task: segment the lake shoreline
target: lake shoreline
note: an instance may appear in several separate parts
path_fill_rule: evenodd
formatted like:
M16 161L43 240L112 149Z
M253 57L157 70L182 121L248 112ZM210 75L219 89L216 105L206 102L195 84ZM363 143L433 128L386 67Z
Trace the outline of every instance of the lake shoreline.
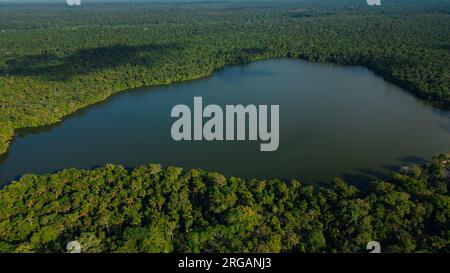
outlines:
M18 130L25 132L31 129L38 129L42 127L46 127L53 126L64 121L67 118L85 109L100 103L105 102L116 94L140 89L155 88L168 86L185 83L210 78L213 74L223 70L227 67L246 65L259 61L283 59L285 58L290 59L298 59L317 64L327 64L348 67L362 67L367 69L388 82L396 85L406 90L410 94L417 98L438 109L449 111L450 109L450 105L445 105L441 102L428 100L420 96L420 92L412 90L405 83L398 80L393 76L376 69L365 64L359 63L340 64L333 62L315 62L310 59L302 57L291 57L289 53L287 56L273 57L268 58L260 57L255 57L250 61L239 63L230 63L214 69L208 74L201 75L180 81L175 81L162 84L158 84L147 86L142 86L130 89L127 89L112 91L111 94L102 99L93 102L81 107L66 115L59 117L56 122L43 123L37 126L13 128L9 135L3 136L4 145L2 145L2 134L0 134L0 162L2 157L8 152L9 147L13 142Z
M81 109L52 125L18 130L16 137L19 142L12 151L0 156L0 171L3 176L1 180L17 179L22 173L44 173L70 167L87 169L109 163L132 167L151 162L169 166L180 166L184 168L200 168L210 171L218 171L229 175L250 178L293 178L312 183L329 181L334 177L346 177L357 182L367 180L366 171L348 173L349 169L364 168L376 165L394 164L398 167L412 162L407 157L421 158L421 162L426 162L434 154L448 151L446 141L442 140L443 129L427 125L438 122L447 127L447 112L434 109L405 90L384 80L374 72L362 66L346 66L327 63L315 63L303 59L282 57L258 60L241 65L229 65L201 79L170 84L125 90L100 102ZM192 96L205 96L205 103L220 104L254 104L263 105L280 102L285 117L295 117L295 124L284 124L285 135L288 139L295 136L298 141L281 142L282 152L252 155L259 150L255 147L246 150L242 155L252 156L247 161L252 163L248 173L236 167L236 162L225 162L219 157L213 163L203 162L201 153L192 157L192 143L185 143L177 147L185 151L180 154L173 152L166 142L170 139L170 110L175 104L192 104ZM355 161L351 154L348 160L342 157L347 153L341 149L324 143L319 146L311 146L309 135L332 142L353 139L353 144L358 143L360 150L368 150L371 145L379 146L386 135L379 135L380 131L395 140L399 135L418 134L411 128L401 128L383 123L390 120L401 120L407 125L415 116L428 133L414 138L425 144L417 149L409 142L401 152L396 147L386 148L392 152L373 151L379 158L369 161L356 154L363 161ZM255 172L262 160L268 164L275 158L280 162L298 160L304 166L281 168L274 173L269 173L263 169L259 172ZM326 169L336 169L327 179L308 177L318 164L317 158L329 158L320 164L337 165ZM217 149L214 154L231 158L230 150L242 151L243 147L236 143L222 151L223 144L213 144L204 143L195 149ZM119 128L117 136L103 134L115 129L110 124L109 119ZM344 134L324 132L323 128L340 128ZM377 124L377 128L369 129L360 125L362 121ZM93 139L90 143L72 137L80 134ZM32 139L54 139L47 143L39 143ZM75 156L73 158L55 153L59 150ZM319 113L318 127L310 127ZM40 159L53 168L42 169ZM105 154L105 149L113 149L122 152ZM151 155L145 155L136 145L147 151L151 151ZM321 147L328 147L328 154L323 154ZM296 159L291 157L294 151L301 156ZM149 130L157 130L157 134L148 134ZM410 112L405 114L399 104ZM312 169L303 170L308 163ZM384 109L383 113L376 114L378 109ZM153 147L151 143L158 143L159 148ZM309 147L301 146L305 140ZM345 123L354 124L351 129ZM87 146L91 152L83 151ZM169 135L161 138L165 132ZM284 87L275 92L279 86Z

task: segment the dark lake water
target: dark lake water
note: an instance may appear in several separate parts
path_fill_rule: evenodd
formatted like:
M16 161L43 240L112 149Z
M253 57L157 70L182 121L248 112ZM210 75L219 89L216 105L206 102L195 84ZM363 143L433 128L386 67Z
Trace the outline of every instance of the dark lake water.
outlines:
M365 68L308 63L300 60L279 59L256 62L248 65L228 67L215 73L209 78L174 85L123 92L102 103L87 108L71 116L55 126L22 131L14 140L7 155L0 159L0 181L10 181L25 173L46 173L69 167L90 168L109 163L116 163L129 167L149 163L180 166L184 168L200 168L217 171L229 176L241 176L249 178L295 178L308 182L326 182L337 176L343 177L354 183L362 183L393 168L412 162L420 163L438 153L450 151L450 112L436 109L418 100L400 88L385 81ZM260 141L206 142L176 142L171 138L170 129L175 119L170 117L171 108L177 104L186 104L192 107L194 96L203 96L203 105L252 104L280 105L280 146L276 152L259 152Z

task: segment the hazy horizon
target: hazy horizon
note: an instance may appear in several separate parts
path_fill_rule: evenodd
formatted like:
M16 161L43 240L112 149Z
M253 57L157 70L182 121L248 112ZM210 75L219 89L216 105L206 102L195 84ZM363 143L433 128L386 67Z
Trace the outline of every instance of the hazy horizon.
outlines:
M333 3L339 3L343 5L351 3L363 3L367 0L80 0L84 3L149 3L179 3L202 2L206 3L211 2L273 2L302 2ZM49 3L53 4L60 3L65 3L67 0L0 0L0 3L9 3L7 4L16 3ZM382 3L388 4L411 3L444 3L448 0L382 0Z

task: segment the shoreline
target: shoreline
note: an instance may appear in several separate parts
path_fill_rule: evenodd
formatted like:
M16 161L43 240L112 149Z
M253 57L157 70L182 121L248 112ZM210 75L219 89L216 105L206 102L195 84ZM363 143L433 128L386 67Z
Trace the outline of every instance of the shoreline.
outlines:
M18 131L23 130L39 129L41 127L52 127L73 115L87 108L100 103L106 102L113 96L119 93L131 91L138 89L156 88L159 87L185 83L211 77L215 73L221 71L227 67L245 65L259 61L265 61L275 59L281 59L285 58L302 60L317 64L327 64L348 67L362 67L367 69L385 81L398 86L417 99L428 104L432 107L446 111L450 111L450 105L446 105L441 102L426 99L420 96L420 91L412 90L399 80L396 80L393 75L390 75L367 65L359 63L339 64L335 62L317 62L304 57L293 57L288 54L285 56L278 56L272 57L256 56L250 60L245 62L224 64L223 66L215 68L207 74L199 75L181 80L169 81L166 83L151 85L144 85L133 88L109 91L110 94L105 97L82 106L60 117L55 117L56 121L45 122L44 120L40 125L25 127L17 127L9 126L2 130L10 131L9 134L0 134L0 158L5 156L9 150L9 146L13 143ZM1 144L3 140L4 145Z

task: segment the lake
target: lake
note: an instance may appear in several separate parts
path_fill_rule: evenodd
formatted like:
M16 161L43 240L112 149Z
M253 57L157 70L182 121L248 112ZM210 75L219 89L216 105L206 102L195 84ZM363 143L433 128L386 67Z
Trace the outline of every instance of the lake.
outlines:
M361 185L407 163L422 163L436 154L450 151L450 116L448 111L439 110L415 98L404 90L387 82L364 67L347 67L328 64L316 64L294 59L276 59L255 62L247 65L227 67L214 73L211 77L184 83L122 92L105 101L77 112L56 125L19 131L7 154L0 158L0 181L11 181L26 173L47 173L70 167L91 168L109 163L121 164L128 167L151 163L217 171L229 176L239 176L249 178L295 178L309 183L328 182L334 177L342 177L353 183ZM251 104L280 105L280 148L274 152L260 152L260 141L174 141L171 137L171 126L176 119L169 117L172 107L179 104L193 105L193 96L203 96L203 104L217 104L223 107L227 104Z

